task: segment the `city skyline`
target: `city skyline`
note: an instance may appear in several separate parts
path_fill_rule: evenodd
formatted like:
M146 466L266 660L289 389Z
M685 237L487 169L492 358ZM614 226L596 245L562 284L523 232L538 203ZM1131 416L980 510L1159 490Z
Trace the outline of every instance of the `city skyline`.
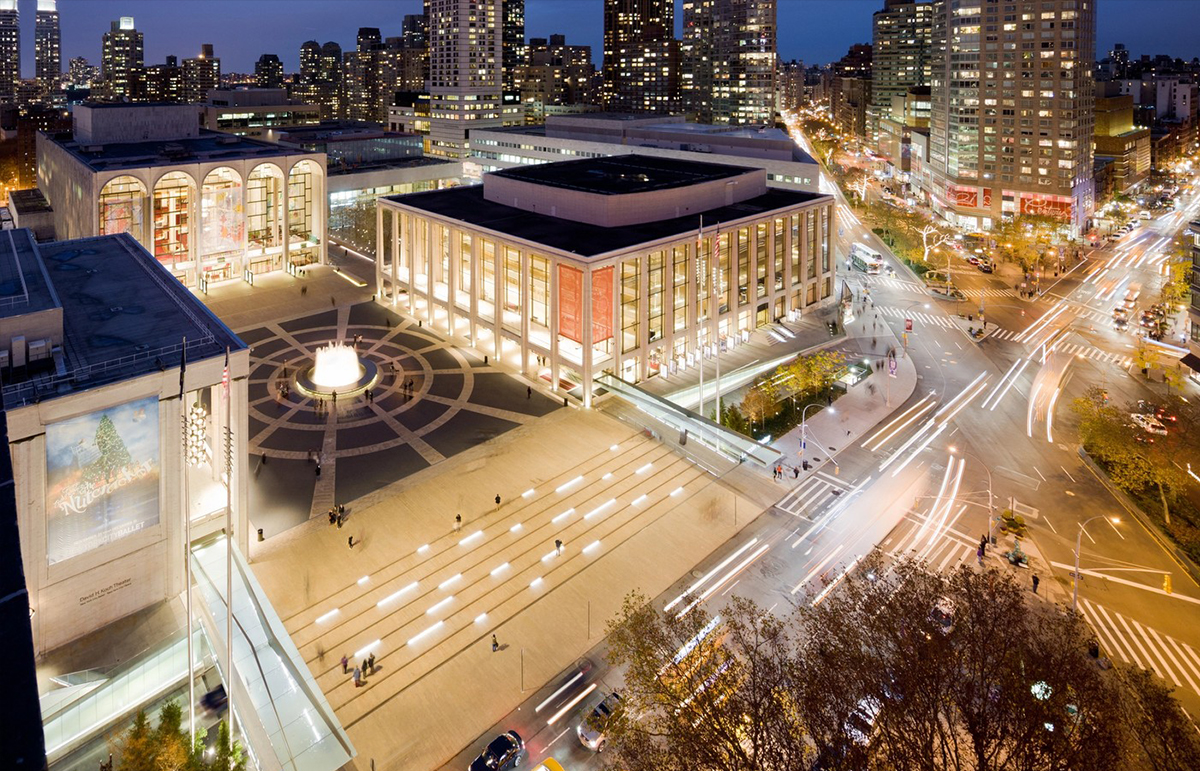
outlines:
M197 54L203 42L213 44L226 72L252 73L255 60L264 53L279 54L286 72L299 71L299 45L310 39L335 41L350 47L360 26L379 27L384 35L399 35L403 15L421 12L421 0L339 0L339 12L331 19L326 0L291 0L287 16L279 15L279 3L239 4L249 17L270 25L273 35L264 41L260 26L251 22L230 28L227 14L208 13L190 14L182 6L210 7L233 0L175 0L168 6L148 0L60 0L63 63L80 55L98 64L101 37L113 19L133 15L145 36L146 64L159 63L169 53L184 58ZM809 63L826 64L841 57L851 44L870 42L872 13L882 7L882 0L778 0L779 54L781 60L801 59ZM1172 0L1139 0L1136 13L1122 13L1122 6L1133 7L1135 0L1099 0L1097 11L1097 51L1106 53L1117 41L1125 44L1134 56L1163 53L1185 59L1200 55L1185 32L1200 24L1200 4L1187 4ZM526 38L563 34L572 45L591 45L597 67L602 56L603 0L529 0L526 9ZM33 20L36 0L20 0L22 52L21 75L26 78L34 77ZM681 0L676 0L676 38L680 37ZM564 11L582 6L590 7L590 12ZM1161 19L1168 17L1176 20L1164 28Z

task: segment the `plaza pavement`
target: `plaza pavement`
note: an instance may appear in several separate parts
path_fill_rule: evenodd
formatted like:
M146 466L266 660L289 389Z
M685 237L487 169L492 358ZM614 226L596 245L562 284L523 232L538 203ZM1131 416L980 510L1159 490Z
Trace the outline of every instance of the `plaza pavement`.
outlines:
M255 572L357 750L359 769L432 769L448 760L520 703L524 696L573 663L603 636L606 621L617 613L626 594L634 588L655 597L723 543L762 510L659 441L598 411L560 410L351 503L343 530L316 519L250 549ZM341 670L342 655L359 662L373 651L379 671L360 689ZM463 515L461 532L454 532L454 513ZM564 541L564 554L555 556L554 540ZM491 651L491 634L496 634L501 650Z

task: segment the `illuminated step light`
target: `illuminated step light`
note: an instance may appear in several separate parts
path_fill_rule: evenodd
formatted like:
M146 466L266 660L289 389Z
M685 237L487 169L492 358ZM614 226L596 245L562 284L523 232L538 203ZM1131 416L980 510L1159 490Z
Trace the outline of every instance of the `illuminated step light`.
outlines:
M535 489L531 488L522 493L521 498L529 498L535 494Z
M510 529L510 533L515 533L522 529L522 523L515 523Z
M575 512L575 508L572 507L556 516L552 519L552 524L556 524L563 519L569 516Z
M359 579L358 578L357 584L361 586L369 582L369 576L365 575Z
M407 641L407 646L412 646L427 636L433 633L444 626L444 621L439 621L434 624L425 630L419 633Z
M646 501L648 496L645 493L631 502L631 505L635 506L639 506Z
M418 586L418 581L414 581L408 585L377 602L377 607L381 607L386 604L398 598L406 593L416 589Z
M584 477L579 475L556 488L556 493L562 493L582 481Z
M541 560L542 562L546 562L553 558L557 555L557 550L552 550L542 557Z
M354 654L354 659L360 659L367 656L371 651L373 649L381 644L381 639L377 639L358 650Z
M653 468L653 463L647 463L640 468L634 473L640 475Z
M322 624L330 620L340 612L338 608L335 608L320 616L315 620L317 624Z
M430 550L430 544L425 544L418 548L417 553L422 554Z
M465 537L459 541L459 546L465 546L470 542L474 540L483 536L483 530L478 530L473 533Z
M543 577L539 576L532 581L529 586L532 589L539 587L543 582Z
M453 601L454 597L453 594L436 603L426 610L426 615L433 615L448 604Z
M582 550L584 554L588 554L596 549L600 546L600 541L596 540L587 546Z
M683 493L684 489L682 486L678 487L670 493L671 498Z
M487 618L487 612L479 614L474 620L474 623L479 624L484 622Z
M613 477L613 473L612 472L608 472L602 476L602 481L606 481L612 478Z
M614 444L610 446L610 450L612 451L616 451L620 448L618 444Z
M602 504L584 516L585 521L599 514L608 507L614 503L617 500L614 498Z
M510 562L505 562L493 569L490 573L491 576L496 576L510 567Z
M458 573L441 582L438 586L438 590L444 590L448 586L462 578L462 574Z

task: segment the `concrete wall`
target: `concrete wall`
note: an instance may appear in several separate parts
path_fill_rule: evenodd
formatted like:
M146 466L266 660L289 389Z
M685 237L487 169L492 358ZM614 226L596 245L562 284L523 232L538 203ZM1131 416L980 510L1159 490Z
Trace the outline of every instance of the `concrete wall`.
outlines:
M176 141L180 139L199 136L199 106L166 104L116 106L83 104L73 107L74 137L82 145L100 145L104 144L149 141Z
M138 610L182 592L184 586L183 545L182 437L180 428L179 373L176 368L8 411L10 449L13 458L20 538L31 607L35 649L39 656ZM51 566L47 561L46 425L149 396L159 398L159 524ZM240 459L234 471L234 533L240 548L248 553L248 458L244 442L247 432L246 379L249 368L249 350L234 351L230 358L231 402L234 406L235 457ZM224 357L218 356L187 366L187 391L220 384ZM213 416L213 430L217 431L217 416Z
M676 218L690 213L709 210L759 196L766 192L766 174L763 170L749 169L737 176L692 184L681 187L613 195L605 195L538 184L491 174L484 181L484 196L486 200L564 219L606 227L617 227Z
M38 187L53 208L53 222L56 239L67 240L97 235L97 193L94 176L89 167L59 145L40 132L37 136L38 176Z

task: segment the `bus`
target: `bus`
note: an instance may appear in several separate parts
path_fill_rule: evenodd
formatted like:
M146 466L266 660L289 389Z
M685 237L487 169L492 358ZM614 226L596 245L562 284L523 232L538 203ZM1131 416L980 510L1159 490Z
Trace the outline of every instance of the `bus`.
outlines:
M872 275L877 275L881 273L884 264L884 260L880 253L856 241L850 248L850 259L853 268Z

